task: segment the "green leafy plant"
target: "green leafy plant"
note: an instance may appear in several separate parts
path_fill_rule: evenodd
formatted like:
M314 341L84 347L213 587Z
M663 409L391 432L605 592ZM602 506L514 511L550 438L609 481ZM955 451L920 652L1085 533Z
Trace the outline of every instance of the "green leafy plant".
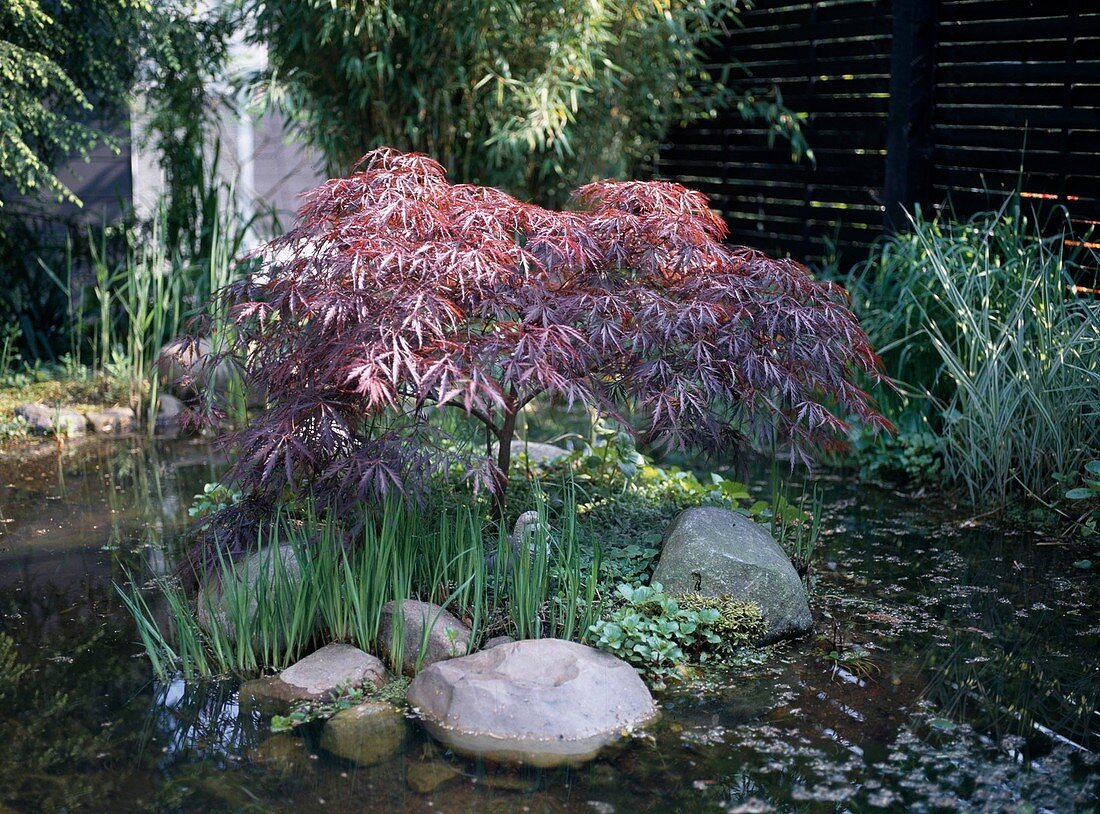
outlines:
M1100 524L1100 460L1091 460L1085 464L1083 472L1082 485L1069 489L1065 494L1066 499L1080 503L1086 509L1077 519L1075 524L1088 535L1095 535Z
M209 482L204 485L202 493L195 495L191 505L188 510L188 515L193 518L200 519L212 513L226 509L239 503L242 498L242 493L229 485L216 482Z
M244 6L271 58L271 70L255 79L254 90L290 114L326 158L331 169L343 172L368 149L385 144L429 154L452 169L458 181L491 185L545 204L560 204L572 187L598 177L632 177L634 167L650 157L670 126L710 117L732 101L744 120L765 123L770 138L788 138L796 157L808 153L799 115L788 109L774 89L756 88L727 69L710 72L704 51L727 25L736 25L737 0L656 3L632 1L494 3L483 0L448 5L412 0L384 3L373 0L251 0Z
M718 617L711 625L712 629L721 639L720 648L729 651L757 644L767 632L767 624L761 608L755 603L726 595L716 596L708 596L696 593L687 593L675 596L679 604L685 610L696 611L717 610Z
M625 584L618 586L617 592L621 605L608 616L592 625L590 631L594 645L632 664L638 672L657 685L662 686L668 680L684 677L686 668L692 659L707 660L723 639L713 628L722 616L717 608L710 607L694 610L682 607L676 599L664 593L659 582L650 586L634 587Z

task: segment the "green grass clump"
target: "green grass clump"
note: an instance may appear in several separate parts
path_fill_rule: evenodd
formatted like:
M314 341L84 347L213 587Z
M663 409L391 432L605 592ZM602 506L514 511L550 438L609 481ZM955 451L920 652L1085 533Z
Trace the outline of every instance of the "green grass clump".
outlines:
M1060 236L1048 237L1023 213L1019 196L1009 199L999 211L980 214L964 222L943 218L927 219L917 212L908 231L879 241L868 260L845 280L864 328L886 363L887 372L901 383L901 394L884 398L883 409L906 433L931 436L921 446L932 453L926 467L932 472L941 464L946 480L962 486L973 503L1004 504L1013 493L1044 495L1052 486L1052 473L1078 471L1100 445L1100 304L1092 294L1073 288L1075 265L1087 259L1071 255ZM899 461L899 469L909 469L918 462ZM873 450L881 469L891 468Z
M437 504L426 510L394 501L365 518L358 538L348 539L345 520L317 511L311 503L282 509L257 542L257 553L238 559L219 555L212 575L193 599L177 580L160 578L146 592L133 584L115 587L136 621L138 634L157 675L163 679L179 671L186 678L256 674L265 669L283 669L324 642L348 642L402 664L404 637L395 635L393 651L383 654L379 634L384 604L412 598L441 605L469 625L474 641L504 633L519 639L545 636L579 640L601 613L602 603L597 588L598 552L587 551L582 558L574 528L575 506L567 488L561 514L550 513L543 500L536 500L542 556L507 556L510 541L503 525L488 535L486 519L477 505ZM498 552L494 560L487 558L492 535ZM420 644L420 659L426 650L426 637Z

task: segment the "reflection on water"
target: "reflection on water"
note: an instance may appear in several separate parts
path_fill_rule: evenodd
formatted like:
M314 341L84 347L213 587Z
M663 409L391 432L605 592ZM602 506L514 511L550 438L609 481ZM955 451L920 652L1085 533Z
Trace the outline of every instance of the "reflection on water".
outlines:
M184 442L148 447L115 442L0 463L0 750L0 814L15 811L620 811L1094 810L1100 785L1097 761L1100 614L1096 576L1071 568L1074 553L1042 544L1026 531L966 523L949 507L865 487L830 483L827 557L815 591L819 635L779 649L767 659L710 674L701 685L664 695L665 716L654 730L580 769L518 770L456 759L420 735L392 762L360 770L318 750L316 729L273 737L254 713L239 709L233 684L155 683L111 584L126 571L163 574L173 560L172 541L184 523L190 498L221 469L204 445ZM433 790L421 780L445 763L444 782Z

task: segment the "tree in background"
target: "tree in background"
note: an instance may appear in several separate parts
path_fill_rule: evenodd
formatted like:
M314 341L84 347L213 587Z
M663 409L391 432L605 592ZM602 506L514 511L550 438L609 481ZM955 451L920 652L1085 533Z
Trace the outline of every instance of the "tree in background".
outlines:
M127 110L138 94L145 102L144 135L159 154L167 189L162 216L171 253L190 259L203 256L216 215L217 196L211 193L209 155L202 147L214 113L211 85L223 72L232 21L224 11L186 0L6 0L0 3L0 267L6 284L0 292L0 324L18 327L23 358L51 360L68 348L72 303L80 301L79 282L69 282L67 271L88 265L93 242L101 260L107 253L125 256L125 230L109 225L94 237L87 230L104 226L55 207L54 201L82 204L58 174L60 167L86 157L98 143L112 143L111 131L127 121Z
M636 164L648 157L671 125L713 115L731 100L745 117L765 119L775 131L790 136L796 152L805 151L796 119L774 96L730 88L727 76L711 76L704 67L702 48L733 21L740 0L561 0L440 2L429 0L247 0L256 39L269 47L271 71L257 87L300 124L306 138L322 151L333 175L342 175L366 149L382 145L428 153L450 168L457 181L494 185L542 203L560 205L574 186L597 177L631 177Z
M57 162L74 153L87 158L89 149L106 137L91 124L93 116L103 122L118 112L135 78L137 63L130 46L131 31L138 27L143 6L130 0L102 0L98 2L53 2L49 0L10 0L0 6L0 182L21 194L43 191L56 198L80 204L73 193L56 174Z

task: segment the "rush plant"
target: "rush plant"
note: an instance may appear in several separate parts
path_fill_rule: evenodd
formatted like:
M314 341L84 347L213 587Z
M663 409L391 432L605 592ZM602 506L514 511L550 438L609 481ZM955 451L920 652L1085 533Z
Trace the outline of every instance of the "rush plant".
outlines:
M261 249L261 265L228 289L239 362L257 389L268 394L267 407L240 436L235 478L247 494L271 498L308 489L324 505L340 511L424 483L427 473L451 465L435 416L447 408L461 411L485 427L485 457L461 463L467 476L503 499L518 417L532 400L551 397L592 408L624 425L642 444L720 451L741 440L788 439L792 457L845 436L850 415L879 428L889 426L852 379L857 370L880 379L879 362L838 287L816 282L802 265L720 243L727 229L700 193L666 182L597 182L575 191L576 211L552 211L521 202L493 188L448 184L442 166L422 155L379 149L366 155L353 175L324 183L308 195L293 230Z

